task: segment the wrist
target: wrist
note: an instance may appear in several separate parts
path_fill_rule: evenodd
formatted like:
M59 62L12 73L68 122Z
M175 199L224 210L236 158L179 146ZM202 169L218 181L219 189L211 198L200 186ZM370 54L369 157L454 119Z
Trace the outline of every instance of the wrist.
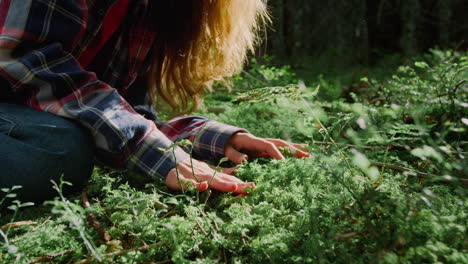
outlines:
M193 142L194 151L200 159L219 159L225 156L225 150L226 146L229 142L233 135L241 132L245 133L248 132L244 129L225 124L212 120L207 122L202 129Z

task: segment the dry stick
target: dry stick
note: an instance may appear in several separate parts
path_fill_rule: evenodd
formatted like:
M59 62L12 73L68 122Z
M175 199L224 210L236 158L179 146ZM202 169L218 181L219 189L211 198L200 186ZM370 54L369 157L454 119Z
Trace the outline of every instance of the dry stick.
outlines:
M152 248L163 245L165 243L163 242L159 242L154 244L142 246L138 248L124 250L108 253L101 256L104 258L106 258L120 256L129 252L138 251L145 251ZM93 263L94 260L95 262L95 259L91 258L87 259L83 259L79 261L75 262L75 264L82 264ZM167 263L167 261L162 261L164 262L156 262L159 263Z
M207 110L208 112L215 113L217 114L222 113L226 111L226 108L224 107L208 107Z
M461 80L460 82L456 84L453 90L454 93L456 93L459 87L468 81L465 80Z
M388 146L366 146L368 145L361 146L349 144L335 143L339 146L345 148L354 148L358 149L361 148L365 150L380 149L385 149L389 148L389 150L393 150L404 151L413 149L422 147L420 146L414 146L410 145L406 146L400 145L394 145L392 144ZM319 141L315 141L312 143L319 145L335 145L331 142ZM464 155L468 154L468 152L448 151L448 153L464 154Z
M415 174L419 176L430 176L434 177L438 175L436 175L427 173L416 171L411 170L411 169L395 165L385 163L377 162L371 162L371 166L382 167L390 168L391 169L400 171L405 172L410 172Z
M264 85L268 85L268 83L264 81L257 78L251 74L247 71L243 70L243 73L247 75L253 79L263 84Z
M206 237L208 234L204 229L202 225L200 224L198 220L195 219L195 221L197 225L204 235L205 233Z
M31 221L27 220L29 221L21 221L9 223L2 226L0 228L1 229L3 230L11 228L15 228L23 226L36 225L37 223L38 222Z
M207 189L206 193L206 197L204 201L205 206L206 205L212 192L211 189Z
M63 252L46 254L40 257L38 257L33 261L27 263L29 264L45 262L51 262L51 260L56 259L54 258L60 257L75 251L75 249L68 249L70 250L63 251Z
M162 264L173 263L172 260L164 260L166 261L154 262L136 262L139 264Z
M341 235L336 236L331 239L333 240L342 240L350 238L361 234L365 232L352 232L350 233L349 233Z
M404 146L397 145L381 146L360 146L348 144L335 143L339 146L349 148L353 148L372 149L385 149L389 147L391 151L392 150L406 150L408 149ZM322 145L333 145L333 143L331 142L317 141L312 142L315 144ZM417 148L414 146L407 146L410 148Z
M371 162L371 166L381 167L385 167L390 169L404 172L408 172L416 174L417 176L421 176L426 177L426 176L433 177L440 177L440 176L432 174L412 170L408 168L403 167L391 164L389 164L378 162ZM468 179L461 179L459 178L458 180L466 184L468 184Z
M105 243L109 242L111 238L109 233L108 233L97 219L95 215L91 213L87 215L87 217L88 223L94 228L100 237ZM90 207L90 203L89 202L86 194L86 190L84 190L81 195L81 199L82 205L85 209Z
M453 88L451 92L446 93L442 94L438 94L438 91L437 94L439 98L439 102L440 100L440 98L443 97L452 95L456 93L456 95L459 95L467 93L465 92L467 91L462 91L457 93L458 88L465 83L466 83L466 80L461 80L460 82L456 84L454 88Z
M159 219L163 219L167 217L171 216L177 213L177 211L175 210L174 210L167 212L167 213L159 218Z
M10 241L13 243L14 243L22 239L28 235L29 234L35 231L44 225L50 220L51 216L48 216L42 223L36 226L21 236L17 238L16 238L13 240Z
M212 220L210 221L213 225L213 227L215 230L216 231L219 233L220 231L218 226L216 222L217 221ZM202 209L201 211L202 215L206 218L208 218L207 214Z

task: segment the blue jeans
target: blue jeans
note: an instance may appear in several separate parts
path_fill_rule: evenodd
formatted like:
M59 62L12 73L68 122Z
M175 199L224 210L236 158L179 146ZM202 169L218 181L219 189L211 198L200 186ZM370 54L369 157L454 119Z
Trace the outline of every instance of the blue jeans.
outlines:
M94 151L91 137L85 129L73 121L23 106L11 104L0 104L0 188L9 188L15 185L19 185L23 187L15 192L19 195L16 199L22 202L33 202L37 203L54 197L58 194L52 187L51 179L59 184L61 176L66 181L71 182L73 186L64 186L64 194L79 190L84 184L92 172ZM0 192L0 201L5 193ZM4 203L0 207L7 206L8 202Z

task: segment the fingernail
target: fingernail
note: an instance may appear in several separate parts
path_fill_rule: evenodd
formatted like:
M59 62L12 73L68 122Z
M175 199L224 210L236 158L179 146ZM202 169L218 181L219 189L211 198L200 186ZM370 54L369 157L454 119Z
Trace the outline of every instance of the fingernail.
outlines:
M206 191L208 187L208 183L205 181L202 182L198 184L199 188L198 188L200 192L202 192Z
M311 157L311 154L306 152L298 152L296 156L296 157L301 158L307 157Z
M248 160L248 156L247 155L243 155L243 157L242 155L239 161L239 163L242 163Z
M253 189L251 190L256 190L256 184L253 182L251 182L251 186L249 186Z

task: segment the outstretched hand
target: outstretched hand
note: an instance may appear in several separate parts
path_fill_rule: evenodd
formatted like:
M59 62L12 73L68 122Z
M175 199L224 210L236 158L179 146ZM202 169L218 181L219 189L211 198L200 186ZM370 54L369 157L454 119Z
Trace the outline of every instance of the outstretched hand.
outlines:
M283 161L285 153L294 157L299 158L310 157L311 155L304 151L308 148L306 144L297 144L278 139L262 138L257 137L249 133L236 133L231 138L225 149L225 156L234 163L239 164L250 158L263 157L268 157Z
M241 194L245 193L244 190L250 187L255 188L255 184L252 182L244 182L236 177L231 175L236 168L226 168L222 169L222 172L215 171L215 169L204 162L192 159L193 167L193 172L190 159L186 159L177 165L177 172L175 168L170 171L166 178L166 185L171 189L175 190L188 189L187 184L191 185L199 191L202 192L206 190L210 187L217 190L225 192L241 193Z
M174 190L187 189L189 184L201 192L206 191L209 187L220 191L244 194L246 189L250 187L255 188L255 183L251 182L245 182L232 175L236 168L225 168L220 172L216 172L214 168L203 162L193 159L188 159L179 163L176 168L172 169L168 174L166 178L166 184L169 188ZM279 160L283 160L286 153L297 158L311 157L309 153L305 152L307 145L290 143L279 139L265 139L257 137L249 133L240 132L233 135L226 146L224 154L228 159L239 165L249 158L262 157L270 157Z

